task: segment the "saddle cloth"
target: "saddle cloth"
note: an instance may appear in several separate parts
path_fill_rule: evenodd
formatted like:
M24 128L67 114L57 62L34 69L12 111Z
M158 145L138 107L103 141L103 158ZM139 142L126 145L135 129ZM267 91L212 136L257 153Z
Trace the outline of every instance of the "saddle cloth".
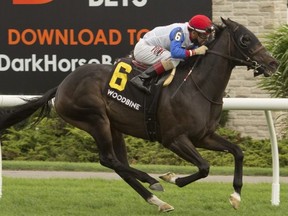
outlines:
M118 102L127 107L136 111L143 112L145 117L144 120L146 125L147 131L148 136L151 141L155 141L157 138L157 110L159 97L161 92L165 77L157 77L151 80L151 95L146 94L142 91L135 87L129 80L143 72L143 68L136 67L132 62L132 58L121 58L115 65L112 70L112 74L110 79L107 84L105 91L106 95L113 100Z

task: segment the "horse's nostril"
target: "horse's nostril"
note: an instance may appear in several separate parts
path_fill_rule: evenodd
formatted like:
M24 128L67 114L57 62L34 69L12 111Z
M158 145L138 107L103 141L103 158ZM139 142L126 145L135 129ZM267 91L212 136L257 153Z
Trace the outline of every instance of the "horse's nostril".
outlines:
M278 68L279 64L277 61L273 61L269 63L269 66L276 69Z

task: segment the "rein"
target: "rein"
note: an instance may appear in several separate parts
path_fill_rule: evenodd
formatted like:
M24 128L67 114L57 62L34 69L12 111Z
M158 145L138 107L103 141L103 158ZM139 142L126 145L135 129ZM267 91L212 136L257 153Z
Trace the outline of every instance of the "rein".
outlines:
M247 60L243 60L235 57L224 54L213 50L207 50L206 53L214 54L225 58L233 61L246 66L249 67L257 69L258 67L259 66L257 62L253 61L252 62L248 56Z
M195 62L190 70L182 82L178 87L171 97L173 99L179 90L186 81L189 76L190 76L193 71L193 70L197 64L199 60L200 57L198 56ZM198 86L197 87L198 89Z

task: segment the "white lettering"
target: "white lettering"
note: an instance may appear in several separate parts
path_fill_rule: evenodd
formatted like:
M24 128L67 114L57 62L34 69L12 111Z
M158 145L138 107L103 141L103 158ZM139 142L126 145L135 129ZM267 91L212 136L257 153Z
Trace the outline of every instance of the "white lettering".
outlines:
M44 57L44 61L46 62L44 69L45 67L45 71L49 71L49 69L50 71L49 66L52 66L52 71L56 71L57 70L57 66L56 61L57 63L56 56L57 55L52 55L52 59L50 61L49 59L49 55L45 55Z
M128 6L128 0L123 0L123 6L126 7Z
M100 64L100 61L97 59L92 59L87 63L90 64Z
M0 71L7 71L10 67L10 59L7 55L1 54L0 57ZM2 64L3 61L3 66Z
M103 4L104 0L89 0L89 6L92 7L97 7Z
M148 0L134 0L131 2L133 2L135 6L140 7L144 7L147 3Z
M86 64L87 60L85 59L79 59L78 62L79 66ZM94 59L89 60L92 61ZM91 62L91 64L92 64L92 63Z
M74 71L76 69L77 65L78 59L71 59L71 71Z
M59 69L63 72L68 72L71 68L71 67L70 63L68 59L62 59L58 62L58 65Z
M28 71L29 69L29 65L32 61L32 59L25 59L25 69L23 70Z
M114 91L110 89L109 88L107 93L110 97L114 92Z
M13 62L12 60L11 67L12 67L14 71L22 71L24 67L24 63L23 59L16 58L16 60L15 58Z
M102 64L112 64L112 60L111 56L107 55L102 55Z
M32 71L44 71L44 70L40 65L43 61L43 59L37 59L36 54L33 54L32 57Z
M124 7L128 7L129 5L129 4L128 0L89 0L89 6L92 7L98 7L104 5L106 7L120 7L120 6ZM139 7L144 7L147 3L148 0L130 0L134 6Z
M83 58L79 59L76 58L72 59L63 58L61 59L57 58L57 55L50 55L46 54L44 57L40 58L35 54L31 54L31 58L15 58L13 59L8 56L4 54L0 54L0 72L5 71L12 70L18 72L67 72L75 70L78 67L85 64L112 64L112 57L108 55L101 55L101 61L93 58L88 60Z
M132 101L133 100L128 99L125 97L110 89L108 89L107 94L109 96L115 99L121 103L130 107L131 108L135 109L136 110L140 110L141 105Z

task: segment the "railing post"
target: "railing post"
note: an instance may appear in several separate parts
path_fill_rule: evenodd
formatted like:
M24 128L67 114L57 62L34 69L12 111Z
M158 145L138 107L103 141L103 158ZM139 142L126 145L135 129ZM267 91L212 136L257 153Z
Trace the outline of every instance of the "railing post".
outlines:
M279 178L280 174L279 167L279 159L278 146L276 134L273 121L272 115L270 110L265 110L265 114L269 130L271 143L272 159L273 175L272 192L272 196L271 201L272 205L278 206L280 203L280 187Z

